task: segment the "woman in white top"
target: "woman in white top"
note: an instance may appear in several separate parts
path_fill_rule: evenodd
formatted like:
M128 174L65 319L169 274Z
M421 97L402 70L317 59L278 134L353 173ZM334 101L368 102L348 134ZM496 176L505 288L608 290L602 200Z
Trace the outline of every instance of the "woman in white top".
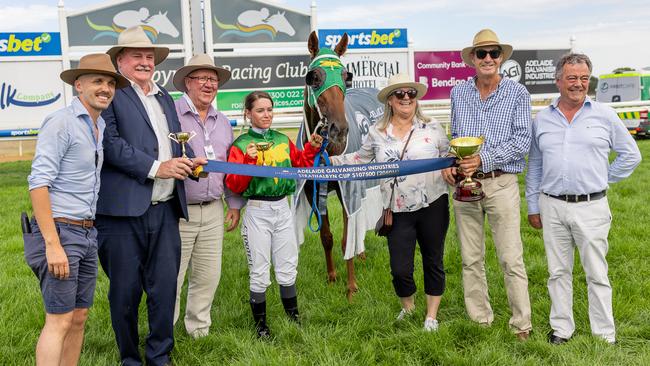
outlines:
M413 277L416 240L419 244L422 257L427 310L424 325L426 331L438 330L437 312L445 286L445 276L443 262L445 238L449 222L448 191L439 171L398 177L392 196L394 177L381 181L381 188L384 206L393 210L393 226L388 238L391 272L395 291L401 302L402 309L396 319L401 320L413 313L415 306L414 297L416 286ZM440 124L422 114L417 101L426 93L426 87L422 84L410 81L407 74L397 74L390 78L387 86L379 92L378 99L385 104L385 114L370 130L367 139L357 152L331 158L333 165L399 161L406 144L403 160L412 160L442 157L447 155L449 144L448 138Z

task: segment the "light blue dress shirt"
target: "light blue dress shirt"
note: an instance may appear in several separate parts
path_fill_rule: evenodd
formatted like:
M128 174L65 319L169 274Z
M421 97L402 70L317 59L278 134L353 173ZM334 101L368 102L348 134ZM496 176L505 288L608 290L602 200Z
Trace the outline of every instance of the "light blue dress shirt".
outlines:
M96 120L99 133L97 142L93 133L92 121L86 109L78 98L74 98L70 106L57 111L46 117L39 131L35 155L33 160L31 173L28 177L29 190L45 186L49 187L49 192L53 217L63 217L76 220L89 219L94 219L100 184L100 173L103 161L103 150L102 145L105 123L101 116Z
M530 95L524 86L503 76L498 86L485 100L481 100L479 91L476 85L477 78L456 85L451 92L451 132L452 138L472 136L474 137L485 136L485 141L480 151L481 163L480 171L489 172L495 170L502 170L508 173L521 173L525 167L525 156L530 147L531 132L530 127L532 122L531 113Z
M538 113L533 124L533 136L529 158L529 165L526 180L526 194L529 215L539 213L538 201L540 192L555 195L580 195L600 192L608 188L608 184L619 181L631 175L634 169L641 162L641 155L636 143L614 110L609 106L592 101L588 96L570 124L558 107L558 98L548 107ZM611 150L615 151L617 156L610 165L609 156Z

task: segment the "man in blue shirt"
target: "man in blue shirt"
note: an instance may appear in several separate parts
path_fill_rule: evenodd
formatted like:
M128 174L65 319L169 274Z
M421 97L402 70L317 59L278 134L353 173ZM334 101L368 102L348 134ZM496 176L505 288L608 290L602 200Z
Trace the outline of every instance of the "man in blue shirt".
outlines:
M629 177L641 160L640 150L613 108L593 101L587 95L592 66L588 56L581 54L567 54L559 60L556 70L556 82L560 95L550 106L537 114L532 130L533 136L529 158L526 193L530 225L538 229L544 228L543 234L549 272L548 287L551 302L549 343L558 344L567 342L575 330L572 308L572 274L574 259L574 244L578 249L588 285L589 315L592 333L610 343L615 343L615 329L612 308L612 292L607 273L608 234L611 223L611 214L606 195L607 185ZM608 158L611 149L618 155L610 165Z
M102 138L105 125L100 113L110 104L116 89L129 85L127 80L116 72L107 54L91 54L81 58L78 68L63 71L60 76L63 81L73 86L78 94L72 101L71 105L46 117L40 130L31 173L28 178L30 193L35 219L31 224L31 232L24 233L25 259L39 279L46 313L46 319L36 349L36 364L41 365L77 364L80 355L88 309L92 305L97 273L97 233L93 225L100 182L100 173L103 159Z
M463 264L463 283L466 308L469 316L472 320L486 326L492 323L494 316L490 305L484 263L485 255L484 223L486 214L492 231L495 247L504 276L508 299L512 314L509 325L520 340L527 340L532 327L527 275L523 260L523 250L520 232L520 199L517 175L525 168L525 156L529 149L531 117L530 96L524 86L499 74L499 66L513 54L511 45L500 43L495 33L487 28L477 33L471 46L462 50L462 57L464 62L475 67L477 75L474 79L455 86L451 92L451 128L452 138L471 136L484 136L485 140L479 155L461 160L460 165L464 174L471 175L481 181L485 198L479 201L467 202L454 201L454 208ZM456 167L442 170L443 179L453 185L458 177Z

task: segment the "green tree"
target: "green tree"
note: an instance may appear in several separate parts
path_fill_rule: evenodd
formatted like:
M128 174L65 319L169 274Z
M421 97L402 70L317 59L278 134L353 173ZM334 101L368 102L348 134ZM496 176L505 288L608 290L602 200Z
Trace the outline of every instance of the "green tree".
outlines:
M637 70L631 67L620 67L613 70L613 73L617 74L627 72L635 71Z

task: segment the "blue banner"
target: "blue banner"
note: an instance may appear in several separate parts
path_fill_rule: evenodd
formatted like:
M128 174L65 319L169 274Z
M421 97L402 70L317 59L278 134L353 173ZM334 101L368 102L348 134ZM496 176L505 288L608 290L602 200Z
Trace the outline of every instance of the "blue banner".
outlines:
M321 29L318 31L319 45L322 48L334 48L345 32L349 35L348 49L398 48L408 48L407 31L404 27L399 29Z
M57 56L62 54L61 49L60 33L56 32L30 33L16 32L11 33L0 33L0 57L13 56Z
M294 179L328 181L342 181L376 179L380 179L429 172L450 167L454 164L455 158L448 157L417 160L410 160L382 163L317 167L301 168L293 168L239 164L211 160L202 168L206 172L214 172L261 177Z
M13 137L32 136L37 136L38 134L38 129L17 129L13 130L0 130L0 137Z

